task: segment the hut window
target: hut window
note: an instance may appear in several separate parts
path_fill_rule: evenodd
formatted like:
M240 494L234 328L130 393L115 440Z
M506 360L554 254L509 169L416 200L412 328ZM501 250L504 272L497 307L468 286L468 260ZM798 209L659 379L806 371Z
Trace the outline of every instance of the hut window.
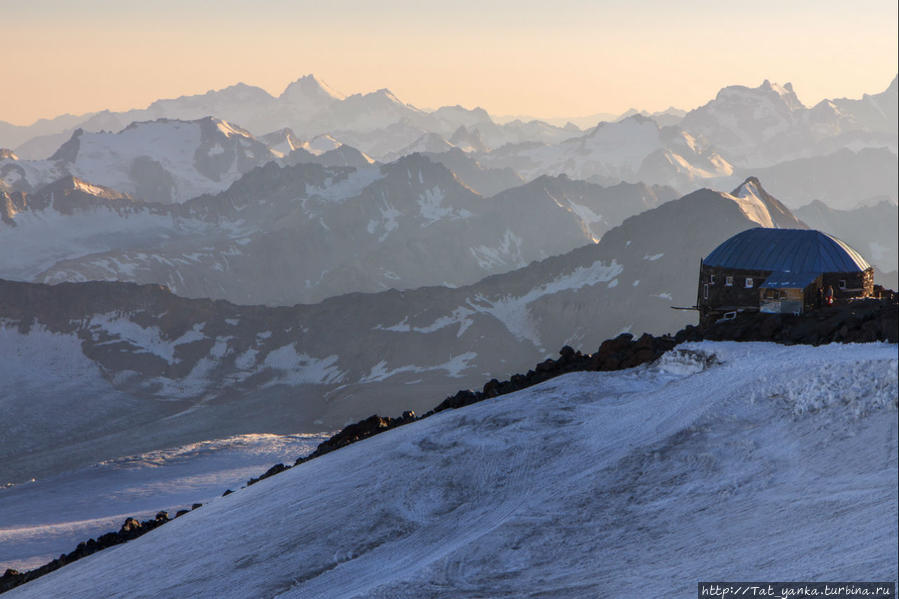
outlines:
M754 284L753 278L749 277L745 277L745 288L751 288L755 285Z
M846 280L839 280L839 288L841 289L845 289L846 287Z
M725 285L728 286L733 286L733 276L726 276L725 281Z
M704 284L703 289L703 299L708 299L709 297L709 284Z
M712 272L709 276L709 284L714 285L716 281L716 275L713 273Z

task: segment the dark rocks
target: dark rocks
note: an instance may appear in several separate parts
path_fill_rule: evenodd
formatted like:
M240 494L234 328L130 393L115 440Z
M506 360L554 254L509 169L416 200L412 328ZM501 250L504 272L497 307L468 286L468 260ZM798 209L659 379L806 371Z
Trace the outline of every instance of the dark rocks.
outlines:
M298 458L295 465L325 454L339 448L387 430L414 420L414 413L411 419L400 418L396 419L374 415L346 427L330 438L319 444L315 451L305 457Z
M290 466L286 466L282 463L278 463L257 478L252 478L247 482L247 486L250 486L262 480L270 477L280 473L290 468Z
M794 344L820 345L834 342L853 343L884 341L895 343L899 340L897 321L899 314L895 300L866 299L822 308L800 315L770 315L754 313L738 314L735 319L688 331L689 327L678 333L675 339L679 341L698 340L773 341L789 345Z
M484 385L482 393L484 398L488 398L495 397L500 394L499 392L500 382L494 378L489 381Z
M127 518L124 523L120 529L120 534L129 534L134 531L140 528L141 524L139 521L133 518Z
M188 513L189 513L190 510L182 509L176 512L175 518L178 518Z
M151 520L140 521L132 517L127 518L117 532L109 532L98 537L78 544L75 550L67 554L62 554L52 561L38 568L22 573L12 569L7 569L3 577L0 577L0 593L4 592L57 569L67 564L112 546L120 544L141 536L170 521L167 512L162 511L156 514L155 518Z
M234 492L230 489L227 489L222 495L222 497L227 496L233 493Z

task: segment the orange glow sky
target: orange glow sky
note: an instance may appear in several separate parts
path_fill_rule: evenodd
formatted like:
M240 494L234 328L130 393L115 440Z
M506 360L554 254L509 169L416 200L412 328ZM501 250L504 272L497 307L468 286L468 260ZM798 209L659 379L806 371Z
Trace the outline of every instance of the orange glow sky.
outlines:
M5 43L1 69L0 120L20 124L65 113L142 108L155 99L198 93L243 81L278 95L290 81L312 72L344 94L390 88L400 99L426 109L448 104L483 107L494 114L528 114L542 117L577 116L602 112L619 113L631 107L658 111L671 105L688 109L708 101L724 84L758 85L765 79L792 84L806 106L826 97L855 97L884 90L897 73L897 9L895 0L714 2L529 0L458 0L440 3L405 0L308 2L300 0L157 0L149 4L114 0L32 0L25 2L0 1L0 25Z

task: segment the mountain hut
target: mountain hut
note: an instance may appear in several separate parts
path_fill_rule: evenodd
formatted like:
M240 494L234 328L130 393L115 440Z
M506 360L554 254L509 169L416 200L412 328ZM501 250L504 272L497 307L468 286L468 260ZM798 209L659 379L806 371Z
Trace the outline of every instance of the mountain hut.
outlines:
M749 311L798 314L828 302L828 298L838 302L873 296L873 269L861 254L839 239L816 230L753 228L737 234L725 241L701 261L697 304L702 322L719 318L730 312Z

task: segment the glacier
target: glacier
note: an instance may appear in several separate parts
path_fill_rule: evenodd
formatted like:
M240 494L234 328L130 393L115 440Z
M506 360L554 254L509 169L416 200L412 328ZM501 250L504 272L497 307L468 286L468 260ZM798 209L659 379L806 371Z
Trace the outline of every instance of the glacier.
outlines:
M435 597L693 597L698 580L895 580L897 576L897 345L882 343L809 347L762 343L702 342L682 344L653 364L622 371L571 373L528 389L436 415L341 449L205 505L134 541L90 556L11 591L9 597L48 597L65 588L67 597Z

